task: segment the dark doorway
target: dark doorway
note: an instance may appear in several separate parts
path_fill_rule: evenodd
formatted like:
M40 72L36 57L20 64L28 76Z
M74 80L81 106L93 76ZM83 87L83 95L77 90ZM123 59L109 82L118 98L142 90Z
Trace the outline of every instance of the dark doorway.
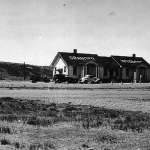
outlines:
M87 74L96 76L96 65L94 64L88 64L87 67Z
M138 73L139 71L138 76L139 83L140 82L146 82L146 68L142 67L140 67Z
M74 66L73 69L73 75L76 76L77 74L77 66Z

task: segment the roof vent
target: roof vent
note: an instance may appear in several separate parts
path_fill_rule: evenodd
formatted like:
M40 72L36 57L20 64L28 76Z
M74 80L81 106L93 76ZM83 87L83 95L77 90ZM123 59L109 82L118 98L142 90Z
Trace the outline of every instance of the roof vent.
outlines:
M135 58L136 56L136 54L133 54L132 57Z
M73 52L75 54L77 54L77 49L74 49Z

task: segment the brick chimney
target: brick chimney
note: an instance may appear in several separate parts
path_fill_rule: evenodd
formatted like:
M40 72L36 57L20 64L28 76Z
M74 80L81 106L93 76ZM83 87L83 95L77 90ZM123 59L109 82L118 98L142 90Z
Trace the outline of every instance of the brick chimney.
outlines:
M73 52L75 54L77 54L77 49L74 49Z
M133 54L132 57L135 58L136 56L136 54Z

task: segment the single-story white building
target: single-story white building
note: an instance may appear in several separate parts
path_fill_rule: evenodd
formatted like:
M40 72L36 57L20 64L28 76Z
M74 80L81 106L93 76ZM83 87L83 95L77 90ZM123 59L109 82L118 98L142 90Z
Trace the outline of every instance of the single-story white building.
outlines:
M78 53L76 49L71 53L65 52L58 52L53 61L51 64L51 68L53 69L53 75L58 74L63 74L71 76L82 77L88 74L93 75L96 77L100 78L102 81L107 82L112 82L110 81L119 82L149 82L150 80L150 64L143 59L142 57L137 57L134 53L133 56L111 56L109 57L99 56L96 54Z

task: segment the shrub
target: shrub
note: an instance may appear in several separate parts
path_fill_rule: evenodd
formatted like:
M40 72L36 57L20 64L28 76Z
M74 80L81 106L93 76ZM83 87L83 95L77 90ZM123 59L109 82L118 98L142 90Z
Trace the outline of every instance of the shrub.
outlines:
M117 143L118 139L115 135L111 135L110 133L97 133L97 136L96 134L94 138L96 142L101 143L99 142L106 143L104 142L112 144L114 143Z
M12 114L7 114L9 115L4 115L0 116L0 120L5 121L11 122L19 120L18 119L18 117L17 116Z
M14 144L15 148L20 148L21 147L19 142L15 142Z
M55 145L49 142L48 143L38 144L30 144L29 149L30 150L40 150L38 149L43 150L56 149L56 147L54 146Z
M0 133L5 133L12 134L12 132L10 128L8 127L0 127Z
M47 142L49 143L44 143L44 150L52 149L56 149L55 145L53 143Z
M56 122L54 121L58 121L52 118L48 119L44 117L39 117L39 118L35 116L33 116L27 120L27 124L32 125L38 125L45 126L52 125Z
M90 127L90 120L87 118L82 121L82 126L83 128L88 130Z
M90 147L86 144L85 144L80 145L84 148L88 148Z
M1 141L1 145L10 145L11 144L10 141L4 138L2 139L1 139L0 143Z
M28 119L27 124L32 125L39 125L40 124L40 120L35 116L32 116L32 117Z

